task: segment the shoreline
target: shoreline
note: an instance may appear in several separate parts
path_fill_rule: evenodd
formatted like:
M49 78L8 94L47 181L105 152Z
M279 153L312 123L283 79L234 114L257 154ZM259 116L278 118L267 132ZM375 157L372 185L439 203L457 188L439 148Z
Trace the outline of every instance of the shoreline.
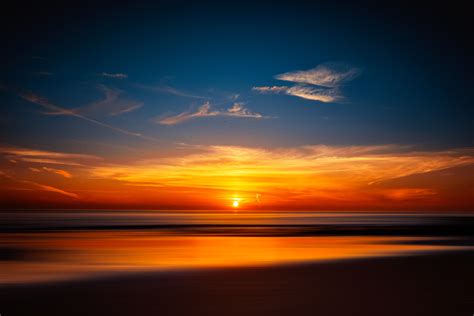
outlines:
M0 286L0 312L5 315L221 315L443 315L472 315L474 308L474 252L464 251L404 256L355 259L309 263L296 263L270 266L218 268L176 271L161 273L146 272L92 279L64 281L45 284L15 285Z

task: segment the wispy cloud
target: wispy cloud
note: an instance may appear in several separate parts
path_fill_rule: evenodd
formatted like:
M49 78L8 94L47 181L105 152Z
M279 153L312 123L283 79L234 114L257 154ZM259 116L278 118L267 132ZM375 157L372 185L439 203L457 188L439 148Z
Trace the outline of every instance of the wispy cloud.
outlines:
M119 128L95 119L89 117L82 114L78 111L74 109L68 109L53 103L46 98L38 95L31 92L19 92L19 96L24 99L32 103L39 105L48 111L42 114L49 115L54 115L69 116L78 118L83 120L115 131L124 134L128 135L142 138L150 140L155 140L155 139L145 136L139 133L133 132L125 129Z
M197 152L181 156L148 160L125 166L99 166L93 171L95 175L103 177L114 177L128 181L154 183L168 185L177 184L191 179L189 185L215 186L217 181L224 186L234 184L219 180L237 177L245 184L251 187L258 185L275 185L279 183L285 187L289 181L297 186L307 186L320 189L335 188L343 188L348 185L366 186L382 181L464 165L474 164L474 149L456 149L445 151L416 151L407 147L395 145L367 146L335 146L316 145L288 148L267 149L230 146L197 146ZM306 178L308 182L301 181Z
M45 191L57 193L64 196L74 199L79 199L79 195L75 193L69 192L59 188L53 186L47 185L42 184L31 181L23 180L15 180L22 183L31 185L35 187L40 190Z
M284 86L271 86L253 87L252 90L256 91L263 94L270 94L268 93L278 94L282 93L288 95L295 96L306 99L316 101L324 102L326 103L335 102L343 98L338 89L329 89L310 86L304 85L297 85L292 87Z
M102 71L101 76L111 78L120 79L124 79L128 78L128 74L122 73L113 73L103 72Z
M106 115L115 116L134 111L142 107L143 103L135 100L131 100L123 96L123 91L113 88L108 87L103 85L99 85L98 88L104 95L103 99L97 101L82 107L76 109L76 112L89 116L94 115Z
M96 101L84 106L68 110L68 112L73 112L80 115L89 116L101 116L105 115L114 116L134 111L142 107L144 103L124 98L121 90L108 87L103 85L99 85L98 88L104 95L103 99ZM65 115L64 111L50 111L48 112L44 112L45 115Z
M72 178L72 177L71 173L67 171L62 169L58 169L47 167L38 168L30 167L29 169L34 172L38 172L39 173L44 171L49 172L62 176L66 178Z
M257 194L264 194L267 202L277 206L283 203L307 204L334 203L339 206L343 203L380 203L385 206L387 200L402 201L418 199L433 199L437 194L437 188L443 188L444 183L431 183L429 188L417 182L397 186L387 185L388 181L427 174L446 169L470 165L474 165L474 149L456 149L444 151L417 151L407 147L394 145L337 147L320 145L289 148L270 149L226 146L200 146L196 152L185 155L136 162L128 165L112 165L100 166L90 171L94 177L112 179L131 185L150 187L176 188L190 193L195 190L197 196L203 190L214 190L221 193L224 198L234 192L240 192L241 196L254 201Z
M202 99L204 100L209 99L211 98L191 93L168 85L162 84L152 85L138 84L134 84L134 86L141 89L150 91L155 92L169 94L182 97L196 99Z
M261 93L270 93L279 94L281 93L298 97L305 99L327 103L342 101L344 98L341 93L340 88L344 83L354 79L362 72L357 68L342 64L335 63L327 64L323 64L309 70L288 72L275 76L275 79L297 83L295 86L269 86L253 87L252 90Z
M4 153L11 154L19 156L23 156L46 157L59 158L70 159L101 159L96 156L84 154L69 153L40 150L26 148L14 147L0 147L0 153Z
M48 151L32 149L28 148L10 147L0 147L0 154L4 155L7 159L11 160L36 163L78 166L82 166L83 164L88 162L101 160L101 158L92 155L68 153ZM45 167L47 171L52 171L53 169Z
M346 65L337 63L329 63L318 65L317 67L307 70L288 72L275 76L275 79L303 84L308 84L331 88L338 87L343 83L351 80L355 78L360 74L360 70L358 68L350 67Z
M390 145L368 146L331 146L317 145L275 148L199 145L188 145L186 149L163 156L158 154L147 156L154 158L110 161L98 160L94 156L20 148L1 148L4 158L0 160L0 175L17 182L11 189L31 191L48 191L84 201L94 201L136 206L137 201L143 201L144 205L170 205L192 207L226 206L229 199L237 194L242 204L272 208L305 208L318 209L341 208L394 208L407 206L417 208L462 206L472 195L472 180L467 176L474 166L474 148L422 151L410 146ZM60 175L57 170L65 170L60 166L28 163L26 159L52 159L65 164L71 163L80 165L65 168L73 171L74 176L66 181L57 177L46 177L45 173L50 172ZM7 161L14 158L18 163L13 165Z
M20 179L13 177L1 171L0 172L0 176L2 176L14 182L21 184L25 184L29 186L31 186L37 189L38 190L52 192L74 199L79 199L80 197L78 194L67 191L54 186L42 184L37 182L28 180Z
M177 124L196 118L221 116L260 119L265 118L262 114L253 112L252 113L249 109L245 108L243 103L234 103L230 108L223 110L212 110L210 102L206 102L198 108L196 112L188 111L184 112L177 115L164 118L156 120L158 123L164 125L173 125Z
M289 88L288 86L261 86L259 87L253 87L252 90L265 94L270 93L276 93L274 94L282 93L286 93Z
M59 188L47 185L39 184L40 183L29 182L32 184L36 186L42 190L46 191L53 192L69 197L75 199L79 199L79 195L75 193L69 192Z
M143 105L143 103L137 103L135 104L131 104L128 106L118 110L110 113L110 115L115 116L131 112L136 110L142 107Z

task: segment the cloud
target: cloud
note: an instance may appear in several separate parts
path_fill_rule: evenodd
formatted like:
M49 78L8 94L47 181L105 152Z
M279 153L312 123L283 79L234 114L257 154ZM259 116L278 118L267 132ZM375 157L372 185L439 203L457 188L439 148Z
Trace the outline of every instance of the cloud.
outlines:
M48 151L31 149L27 148L9 147L0 147L0 154L4 155L8 159L13 159L17 161L52 164L62 165L81 166L87 162L100 160L101 158L92 155L67 153ZM37 169L32 171L41 170L36 168ZM48 170L46 171L52 171L53 169ZM58 168L53 170L59 170Z
M131 112L140 108L143 106L143 103L125 98L122 91L117 89L111 88L103 85L99 85L98 88L104 95L104 98L98 101L92 103L88 105L78 108L75 111L84 115L104 115L115 116Z
M275 94L281 93L285 93L288 91L289 87L287 86L262 86L258 87L253 87L252 90L255 91L262 93L277 93Z
M29 169L34 172L38 172L39 173L43 171L54 173L62 176L66 178L70 178L73 176L69 172L65 170L52 168L48 167L43 167L40 169L32 167L29 168Z
M57 174L66 178L72 178L72 174L69 172L65 170L61 169L56 169L47 167L43 167L43 170Z
M150 91L155 92L170 94L177 96L188 98L197 99L211 99L208 97L202 96L191 93L172 87L168 85L161 84L157 85L134 84L134 86L141 89Z
M185 145L186 149L170 152L165 156L158 150L155 155L147 155L148 159L121 159L117 162L99 160L93 156L78 154L7 147L0 150L6 159L0 159L0 175L17 181L18 185L8 185L8 189L17 190L40 199L38 192L28 193L29 188L20 185L35 182L34 190L55 192L76 199L76 193L80 192L78 199L111 205L141 205L153 207L157 205L173 205L177 207L226 207L230 198L237 196L246 205L265 208L318 209L416 209L455 208L470 202L473 180L468 176L474 167L474 148L421 151L414 147L388 144L375 146L332 146L318 145L272 148L231 146ZM25 159L51 159L66 164L81 164L77 166L66 167L74 172L74 177L67 181L67 190L63 190L60 177L47 177L45 173L64 169L54 165L26 164ZM8 160L13 158L19 162L15 165L10 164ZM29 169L37 174L24 171Z
M45 191L57 193L73 199L78 199L80 198L78 194L66 191L62 189L53 186L41 184L33 181L28 180L18 179L7 174L2 171L0 171L0 175L7 178L14 182L24 184L35 187L36 188L40 190Z
M288 72L275 76L276 79L286 81L295 82L301 84L308 84L330 88L338 87L343 83L354 79L360 74L360 70L358 68L350 67L346 65L337 63L330 63L326 64L323 64L309 70Z
M24 92L19 94L19 96L25 100L30 102L41 106L46 109L50 111L51 112L45 112L44 114L64 115L68 115L75 116L78 114L73 111L75 110L66 109L60 106L54 104L47 99L39 95L35 94L31 92Z
M142 134L134 132L124 129L116 127L111 125L89 117L80 113L77 109L69 109L55 104L48 100L48 99L38 95L31 92L19 92L19 96L24 99L32 103L39 105L49 111L42 114L48 115L69 116L78 118L83 120L115 131L124 134L132 136L138 137L149 140L156 140L156 139L142 135Z
M129 105L130 106L124 108L110 113L110 115L115 116L134 111L142 107L144 105L141 103L137 104L135 104Z
M126 99L122 96L123 92L120 90L108 87L103 85L99 85L98 88L104 95L103 99L93 102L87 105L70 110L66 113L63 111L56 111L44 112L45 115L64 115L73 112L76 114L87 116L99 116L103 115L114 116L134 111L142 107L144 103Z
M60 165L79 166L84 166L80 163L79 163L68 161L64 161L55 159L43 158L33 158L25 157L20 159L24 162L36 163L43 164L53 164Z
M436 190L423 188L403 188L399 189L386 189L381 192L387 198L391 200L400 201L411 199L411 200L416 199L425 198L433 196L437 194Z
M201 106L194 112L189 111L178 114L179 115L172 116L158 120L158 123L164 125L173 125L187 121L191 119L203 117L214 117L218 116L231 117L250 118L259 119L265 118L264 116L258 113L252 112L249 109L245 108L243 103L234 103L230 108L223 110L211 110L211 105L208 101Z
M254 87L251 89L260 93L267 94L271 93L278 94L283 93L287 95L296 96L305 99L316 101L324 102L326 103L335 102L343 98L338 89L330 89L307 86L298 85L290 87L284 86L270 86Z
M120 79L124 79L128 78L128 74L122 73L111 73L103 72L102 71L101 76L106 77Z
M99 157L91 155L83 154L68 153L48 151L31 149L27 148L13 147L0 147L0 153L12 154L18 156L25 157L23 156L44 157L58 158L67 159L100 159Z
M79 195L74 193L69 192L52 186L40 184L35 182L27 181L22 181L25 183L29 183L44 191L53 192L75 199L79 199Z
M148 187L176 188L185 192L204 190L214 190L222 193L224 197L236 191L252 200L265 194L265 200L276 205L288 202L313 204L322 201L335 201L339 203L360 203L382 202L386 206L386 200L397 201L419 199L433 199L437 194L436 186L442 187L444 183L436 183L434 188L421 187L417 186L385 187L381 184L391 180L463 166L474 165L474 148L442 151L417 151L407 147L394 145L374 146L353 146L345 147L316 145L287 148L270 149L227 146L201 146L194 152L185 155L140 161L125 165L104 165L91 169L92 175L97 178L115 179L129 185Z
M293 86L269 86L253 87L252 90L263 94L267 94L271 93L276 94L284 94L299 97L304 99L328 103L337 102L344 99L340 89L343 83L352 80L358 76L361 71L357 68L346 66L348 65L334 63L329 65L329 63L320 65L310 70L289 72L275 76L275 79L297 83Z

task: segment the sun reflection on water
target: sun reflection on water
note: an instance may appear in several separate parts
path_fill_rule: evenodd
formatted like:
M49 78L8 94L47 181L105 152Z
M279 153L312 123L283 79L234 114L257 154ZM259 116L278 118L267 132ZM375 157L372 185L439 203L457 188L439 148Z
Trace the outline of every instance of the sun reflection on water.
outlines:
M17 249L18 255L10 260L0 261L0 283L10 283L33 282L101 275L112 273L155 270L162 271L177 269L271 265L275 264L371 257L409 254L424 251L453 249L457 247L409 243L409 241L422 241L430 238L341 236L333 237L268 237L216 236L172 236L162 232L126 231L90 231L82 232L12 233L3 235L0 247L4 248Z

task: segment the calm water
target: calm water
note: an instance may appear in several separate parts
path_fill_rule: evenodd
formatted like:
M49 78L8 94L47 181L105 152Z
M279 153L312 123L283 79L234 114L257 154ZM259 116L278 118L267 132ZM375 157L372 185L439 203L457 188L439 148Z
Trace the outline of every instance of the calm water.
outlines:
M267 212L263 213L243 212L214 213L210 212L89 211L45 212L3 211L0 215L0 284L39 282L100 276L113 274L146 271L163 271L202 268L276 264L391 256L409 255L431 252L473 249L474 217L466 215L402 214L324 212Z

